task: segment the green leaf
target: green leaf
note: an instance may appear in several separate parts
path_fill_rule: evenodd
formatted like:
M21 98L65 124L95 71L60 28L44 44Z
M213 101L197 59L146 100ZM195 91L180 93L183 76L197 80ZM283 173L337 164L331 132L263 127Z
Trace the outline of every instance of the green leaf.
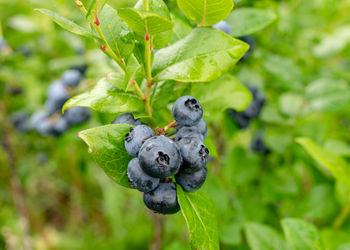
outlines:
M287 246L285 241L282 237L276 230L269 226L254 222L247 222L244 226L245 233L249 245L252 250L276 250L287 249Z
M208 250L219 249L218 231L217 224L217 220L214 205L208 196L199 190L194 192L184 192L181 186L177 185L177 189L178 201L180 205L182 213L185 219L188 229L190 236L191 245L192 249L204 249Z
M88 107L96 111L107 113L118 114L128 112L134 113L135 117L139 117L144 115L144 104L142 100L136 95L132 93L125 92L121 89L114 86L107 82L106 78L103 78L93 87L89 90L72 98L65 103L62 110L64 111L69 108L76 106Z
M192 26L188 23L181 17L175 13L171 13L171 17L172 21L174 24L174 26L172 30L171 40L170 40L169 44L172 44L182 39L188 35L192 30Z
M49 17L55 22L63 28L68 31L74 34L90 38L99 39L101 39L100 38L94 35L87 29L81 26L80 26L73 22L69 20L57 13L50 10L44 9L36 9Z
M254 8L240 8L230 13L225 21L230 25L230 34L235 37L240 37L248 35L258 31L264 28L269 25L276 19L276 15L269 10L258 9Z
M289 245L295 250L323 249L320 237L318 232L315 226L304 221L299 219L287 218L281 221L282 227L286 238Z
M341 81L332 79L326 79L319 79L313 82L307 86L306 91L306 96L310 105L311 109L315 110L332 112L336 112L340 111L347 110L350 104L350 89L346 82Z
M313 158L320 164L331 172L335 179L336 179L343 185L350 188L350 181L349 183L350 175L350 167L344 159L325 149L319 146L310 139L308 138L297 138L297 142L302 145Z
M205 118L209 119L209 120L213 119L213 116L218 115L220 111L224 111L229 108L232 108L238 111L242 111L248 106L252 99L252 95L248 89L238 81L238 79L233 76L229 74L225 74L224 76L215 81L208 83L204 83L196 84L192 86L192 95L198 98L205 111L204 114Z
M165 80L174 80L182 82L204 82L214 80L218 78L225 72L229 70L245 53L249 47L246 43L232 38L223 32L219 30L211 28L202 28L195 28L190 34L183 39L168 47L160 50L155 54L152 74L156 81Z
M165 18L159 15L129 8L124 9L119 9L118 12L122 19L128 24L130 28L134 30L137 34L144 35L146 34L146 30L148 30L149 35L154 35L166 31L171 30L173 26L171 20Z
M132 54L129 58L126 64L125 76L124 81L124 88L127 92L128 90L131 82L129 81L134 77L137 72L137 71L141 69L141 65L138 62L135 56Z
M261 57L265 70L272 74L278 81L282 88L298 91L302 90L302 82L303 78L301 70L295 62L289 58L283 57L276 55L267 53L263 53Z
M155 110L160 109L167 106L167 105L172 97L172 92L174 88L176 82L172 81L163 81L158 83L152 88L151 97L151 105L154 111Z
M108 0L92 0L88 3L83 5L87 7L87 10L86 17L89 18L91 17L94 18L94 16L96 12L96 10L98 14L102 8L103 8L107 1ZM83 3L88 1L84 0Z
M232 0L190 0L192 1L184 0L177 0L178 6L188 19L204 26L207 26L215 24L220 21L224 19L228 16L232 9L234 4Z
M119 184L126 187L130 187L127 176L127 166L129 162L133 157L126 152L124 144L124 140L125 134L129 133L130 125L124 124L112 124L81 131L78 135L89 147L89 151L92 155L95 160L105 172L109 177Z
M101 29L107 42L115 54L119 57L125 58L131 54L133 50L135 37L132 31L122 19L118 16L118 12L110 6L107 3L103 8L99 14L99 18L100 24Z
M304 103L304 99L302 95L294 93L283 93L279 98L279 106L281 113L283 113L285 115L292 116L296 116L301 115L302 110Z

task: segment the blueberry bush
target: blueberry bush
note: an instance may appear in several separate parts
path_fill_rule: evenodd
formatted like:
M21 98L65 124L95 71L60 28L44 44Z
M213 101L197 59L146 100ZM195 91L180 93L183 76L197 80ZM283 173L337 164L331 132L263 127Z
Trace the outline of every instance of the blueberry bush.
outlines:
M0 4L0 160L0 249L248 249L259 250L350 249L350 136L350 33L349 2L345 0L276 1L226 0L64 0L36 1L2 0Z

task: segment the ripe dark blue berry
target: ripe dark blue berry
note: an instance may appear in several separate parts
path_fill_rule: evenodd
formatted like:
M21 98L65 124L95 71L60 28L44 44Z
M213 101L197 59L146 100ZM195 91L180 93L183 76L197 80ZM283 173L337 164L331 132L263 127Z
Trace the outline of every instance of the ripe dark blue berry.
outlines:
M39 124L48 117L47 113L43 111L38 111L33 114L32 115L30 119L30 124L31 128L36 129Z
M260 133L259 133L255 135L251 142L251 144L250 146L252 151L256 153L265 154L265 155L269 153L270 151L265 144L263 139L263 135Z
M185 137L196 137L200 139L202 141L204 141L204 136L202 135L197 127L193 126L194 127L183 127L178 130L176 134L175 140L176 142L180 140Z
M209 157L209 151L200 139L196 137L185 137L180 140L176 143L179 147L184 162L183 166L187 172L194 172L198 171L206 165L208 161Z
M238 128L243 129L248 127L250 123L250 118L242 115L242 112L238 112L232 109L230 109L229 112L229 114L236 123L238 127Z
M30 128L30 125L28 119L29 115L28 112L24 111L19 111L17 112L12 114L10 118L11 121L13 125L19 132L24 133L28 132Z
M62 80L65 85L70 87L74 87L78 85L80 81L82 76L79 70L73 69L72 70L68 70L63 73L62 76Z
M138 156L140 150L143 143L148 139L154 136L155 135L153 130L149 127L145 125L139 125L135 127L131 127L129 133L126 134L124 144L126 149L128 153L134 156Z
M52 124L53 134L57 136L61 135L69 129L69 124L65 117L61 116Z
M163 136L156 136L147 140L142 146L139 153L140 166L148 175L159 178L163 178L168 177L176 173L179 169L182 162L182 158L179 150L175 142L167 137Z
M172 109L172 114L177 123L182 126L193 126L197 124L200 120L201 119L203 114L203 110L201 105L198 100L191 96L181 96L175 103Z
M52 124L48 118L45 118L45 119L41 121L41 122L36 125L35 129L43 136L47 136L52 134L53 132L53 128Z
M225 21L221 21L219 22L212 26L212 27L220 30L226 33L226 34L230 34L230 28L229 24Z
M205 181L207 174L207 169L208 168L204 167L202 169L198 171L193 173L189 173L182 169L180 171L175 177L176 182L186 191L193 191L197 190L202 186Z
M133 117L132 113L125 113L115 118L115 120L111 123L114 124L127 124L135 126L140 125L141 125L141 123L140 119L136 119L135 121L134 115Z
M69 124L77 124L82 123L86 121L91 117L90 113L88 109L84 107L73 107L66 110L63 116L64 116L68 123Z
M147 193L144 193L143 197L145 205L150 209L157 213L166 214L172 214L178 212L180 209L180 207L177 200L176 185L175 183L160 183L160 185L154 190Z
M196 126L201 134L202 134L204 139L206 138L207 134L207 127L206 123L204 119L201 119Z
M146 174L142 169L139 164L139 162L138 158L134 158L129 162L127 175L131 185L132 186L142 192L149 192L153 190L158 187L160 180L157 178L152 177Z
M63 81L56 80L49 86L47 94L47 101L45 105L48 112L51 115L60 110L69 97L68 91L65 88L62 82Z

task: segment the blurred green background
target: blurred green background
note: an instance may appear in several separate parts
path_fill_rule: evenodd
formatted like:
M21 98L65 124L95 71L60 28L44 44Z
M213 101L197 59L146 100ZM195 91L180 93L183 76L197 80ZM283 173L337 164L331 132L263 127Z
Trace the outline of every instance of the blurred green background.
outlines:
M271 10L279 18L266 28L252 35L256 44L250 56L234 68L233 72L243 84L257 86L268 99L260 117L246 130L235 130L230 117L223 115L223 122L210 121L209 133L214 135L218 156L209 165L208 179L203 187L217 206L219 222L221 249L252 249L251 243L247 237L247 222L252 221L281 232L280 220L285 217L293 217L305 219L318 227L323 242L327 249L334 249L343 244L350 242L349 197L328 172L309 156L303 148L294 141L298 137L308 137L327 150L348 160L350 155L350 1L346 0L258 0L235 1L235 9L242 7L253 7ZM76 135L80 130L110 123L114 117L95 112L88 123L72 127L69 132L58 138L43 137L33 132L22 134L13 129L8 119L12 113L24 109L31 113L42 108L48 85L66 70L77 65L86 64L88 68L83 84L75 92L80 93L112 70L113 66L93 42L66 32L47 18L33 9L38 8L51 9L84 26L84 19L73 1L60 0L40 1L0 0L0 38L5 38L8 45L0 49L0 138L2 142L0 149L0 249L153 249L160 234L162 249L189 249L187 228L181 214L163 217L149 212L143 203L141 193L114 184L91 158L87 151L87 147ZM265 143L272 152L267 155L261 155L250 151L250 142L258 131L263 132ZM116 8L132 6L135 1L121 0L109 0L109 4ZM177 11L176 1L166 1L172 11Z

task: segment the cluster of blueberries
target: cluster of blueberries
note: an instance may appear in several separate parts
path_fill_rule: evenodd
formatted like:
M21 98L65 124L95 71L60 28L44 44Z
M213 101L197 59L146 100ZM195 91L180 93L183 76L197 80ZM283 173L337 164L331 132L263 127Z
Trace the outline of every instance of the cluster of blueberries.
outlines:
M156 136L153 130L146 125L141 124L139 119L135 120L131 113L127 113L117 117L113 124L126 123L133 125L125 136L125 148L129 154L136 157L131 160L128 165L127 175L131 186L144 193L143 200L147 207L155 212L163 214L169 214L176 213L180 208L177 199L176 186L171 177L174 175L176 183L182 186L185 191L194 191L200 188L205 181L207 174L207 169L206 165L209 158L209 152L203 142L207 134L207 127L205 121L202 119L203 111L202 107L198 100L191 96L181 96L175 103L172 110L172 114L176 122L176 135L172 135L173 139L161 134Z
M241 62L245 60L249 57L253 50L255 46L255 41L253 37L251 36L243 36L238 38L238 39L249 44L249 49L245 54L240 60ZM213 26L213 27L222 31L229 35L230 35L230 27L228 23L224 21L221 21L214 25Z
M64 114L61 114L61 110L64 104L70 98L69 91L72 88L77 87L80 83L85 71L85 67L80 67L77 69L72 69L65 71L62 75L61 79L55 80L49 87L47 93L47 99L45 105L45 110L41 110L36 112L30 116L27 111L20 111L12 114L11 119L12 123L17 130L23 133L27 132L30 130L35 130L44 136L59 136L68 130L71 125L82 123L86 121L90 118L90 113L88 109L83 107L74 107L66 110Z

